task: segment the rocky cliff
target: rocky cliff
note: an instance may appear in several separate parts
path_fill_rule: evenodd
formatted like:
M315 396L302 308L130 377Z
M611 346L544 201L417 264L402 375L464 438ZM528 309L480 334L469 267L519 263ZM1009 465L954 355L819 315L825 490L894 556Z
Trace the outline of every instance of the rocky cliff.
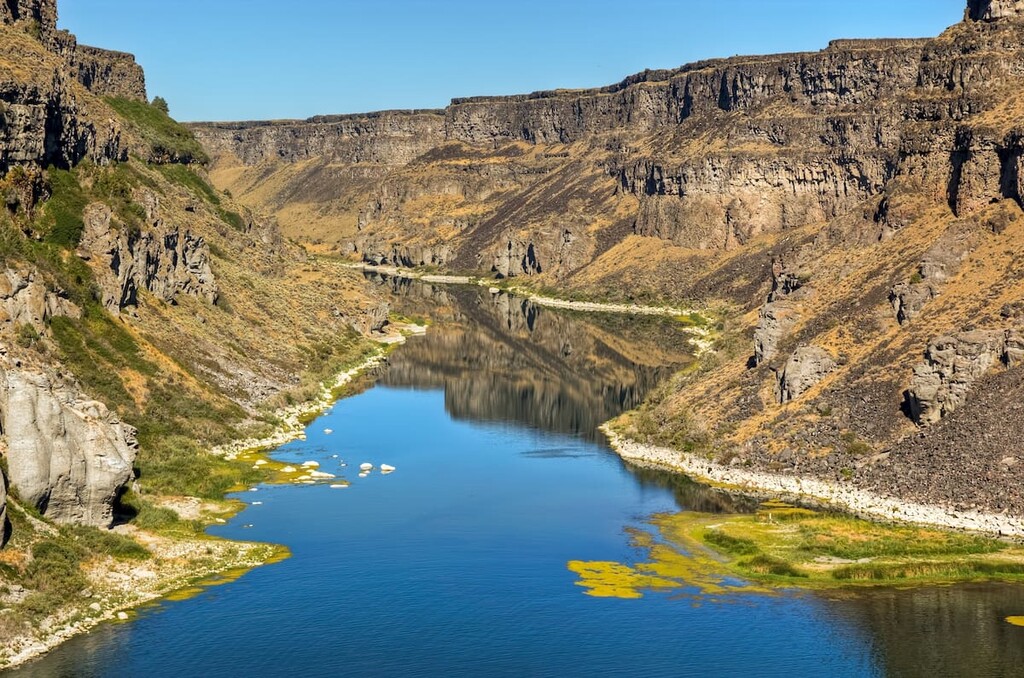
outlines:
M93 262L98 283L102 291L102 302L109 312L117 314L123 309L138 307L140 291L149 291L167 303L174 303L179 294L202 298L209 304L217 303L218 287L211 268L209 248L204 240L179 226L165 224L160 212L160 198L151 190L139 189L137 203L145 208L147 230L134 232L113 226L113 213L109 206L99 202L89 205L83 215L85 227L78 255Z
M935 38L907 40L836 40L822 51L704 61L673 69L641 73L602 89L454 100L422 138L431 146L407 161L391 136L356 136L325 139L320 124L301 122L194 126L215 157L213 179L248 203L276 211L286 231L313 246L368 261L528 278L533 285L613 299L692 303L724 310L727 328L714 363L696 380L680 379L677 392L660 394L632 422L636 435L705 450L708 455L787 472L814 474L920 500L1024 512L1020 472L994 441L1024 434L1024 419L1003 407L990 444L978 442L979 420L996 422L973 403L991 402L993 389L1017 399L1017 338L1024 297L1018 263L1024 255L1023 178L1024 6L1015 0L969 0L962 21ZM237 132L286 127L287 143L272 135ZM344 161L357 138L360 161Z
M950 157L931 157L928 148L961 148L965 164L974 146L1003 146L1004 139L979 139L957 130L957 123L996 100L977 88L983 73L1010 72L994 53L971 48L982 27L965 25L936 40L836 41L821 52L699 62L671 71L648 71L599 90L541 92L526 96L458 99L420 133L416 150L397 144L393 134L374 135L364 118L360 129L327 136L322 123L253 123L194 126L196 133L221 160L221 181L290 216L283 203L311 203L310 210L294 211L296 221L321 207L319 237L370 259L410 265L431 264L511 275L546 275L559 281L572 277L629 234L661 239L695 250L727 250L742 246L758 236L833 219L881 193L898 175L935 170L928 179L959 209L972 209L992 190L972 179L973 164L950 185ZM353 183L349 188L362 199L343 202L337 193L326 200L298 185L305 175L290 165L311 161L310 153L327 164L359 162L363 173L387 174L378 184ZM396 242L403 248L447 246L448 256L395 258ZM268 190L291 201L268 199ZM353 161L352 144L362 151ZM343 215L342 205L359 216Z
M162 493L218 496L245 471L236 465L204 459L203 449L266 427L267 412L275 406L319 392L321 380L368 348L367 336L387 325L388 306L366 292L355 273L320 266L283 238L275 222L242 207L208 185L199 145L188 131L146 101L144 74L131 55L78 45L74 35L57 29L55 0L14 0L0 3L0 447L13 498L54 522L109 527L121 495L131 486L144 502ZM13 549L31 549L30 537L16 534ZM417 136L399 120L393 125L396 136ZM1 506L8 501L6 481ZM408 161L411 151L394 162Z

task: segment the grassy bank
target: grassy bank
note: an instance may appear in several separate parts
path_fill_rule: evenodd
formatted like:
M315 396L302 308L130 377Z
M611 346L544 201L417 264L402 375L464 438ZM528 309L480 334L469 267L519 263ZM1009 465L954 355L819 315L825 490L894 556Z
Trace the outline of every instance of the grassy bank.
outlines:
M654 516L647 527L629 530L632 545L646 552L645 562L630 563L572 561L568 564L590 596L637 598L650 591L715 595L769 591L784 587L821 588L922 585L976 581L1024 581L1024 547L1014 543L968 534L929 528L871 522L841 515L822 513L778 503L764 503L754 515L714 515L689 512Z

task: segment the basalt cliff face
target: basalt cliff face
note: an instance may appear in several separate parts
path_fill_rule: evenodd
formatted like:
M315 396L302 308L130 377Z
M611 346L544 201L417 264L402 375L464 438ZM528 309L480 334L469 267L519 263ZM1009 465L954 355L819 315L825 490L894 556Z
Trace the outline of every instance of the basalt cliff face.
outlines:
M522 277L528 284L610 299L659 300L725 309L726 329L715 358L699 378L660 395L624 424L637 436L704 451L725 461L819 476L959 508L1024 511L1019 460L1000 442L1024 434L1017 373L1024 292L1018 263L1024 259L1024 48L1024 4L1013 0L970 0L962 21L934 39L836 40L820 52L712 60L665 71L647 71L602 89L454 100L443 112L386 113L387 131L374 134L375 118L197 125L191 127L215 157L213 179L245 202L275 211L287 232L311 245L365 261Z
M209 186L196 139L160 108L147 103L144 73L129 54L78 45L74 36L57 28L56 0L12 0L0 3L0 454L5 472L0 487L0 530L15 562L30 563L34 541L51 534L27 517L10 536L8 501L36 510L47 522L105 527L163 494L201 493L218 498L217 473L229 478L239 470L202 461L203 449L265 428L270 408L319 390L319 379L368 348L368 337L387 324L388 307L367 291L360 277L309 261L304 251L286 242L274 221L242 207ZM198 465L201 483L179 482ZM124 493L131 492L134 509L119 504Z

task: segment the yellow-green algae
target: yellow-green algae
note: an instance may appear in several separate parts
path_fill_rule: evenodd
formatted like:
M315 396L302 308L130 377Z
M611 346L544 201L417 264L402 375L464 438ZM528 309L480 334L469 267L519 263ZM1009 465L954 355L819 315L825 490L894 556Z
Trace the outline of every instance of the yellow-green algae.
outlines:
M751 515L717 515L689 512L655 515L644 529L628 528L631 544L646 553L645 562L634 563L569 561L568 569L579 576L578 585L586 589L587 596L635 599L642 597L645 591L678 593L712 597L764 591L787 587L826 588L933 584L991 580L1024 581L1024 546L975 535L906 525L877 523L840 515L823 513L770 501Z

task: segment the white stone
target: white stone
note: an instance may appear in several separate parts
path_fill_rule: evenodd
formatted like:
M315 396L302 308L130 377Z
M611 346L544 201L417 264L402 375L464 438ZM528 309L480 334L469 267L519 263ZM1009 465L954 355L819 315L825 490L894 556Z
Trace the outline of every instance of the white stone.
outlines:
M374 466L370 463L362 463L360 466L360 470L365 472L373 470Z
M380 469L383 474L388 474L394 472L397 468L388 464L381 464Z

